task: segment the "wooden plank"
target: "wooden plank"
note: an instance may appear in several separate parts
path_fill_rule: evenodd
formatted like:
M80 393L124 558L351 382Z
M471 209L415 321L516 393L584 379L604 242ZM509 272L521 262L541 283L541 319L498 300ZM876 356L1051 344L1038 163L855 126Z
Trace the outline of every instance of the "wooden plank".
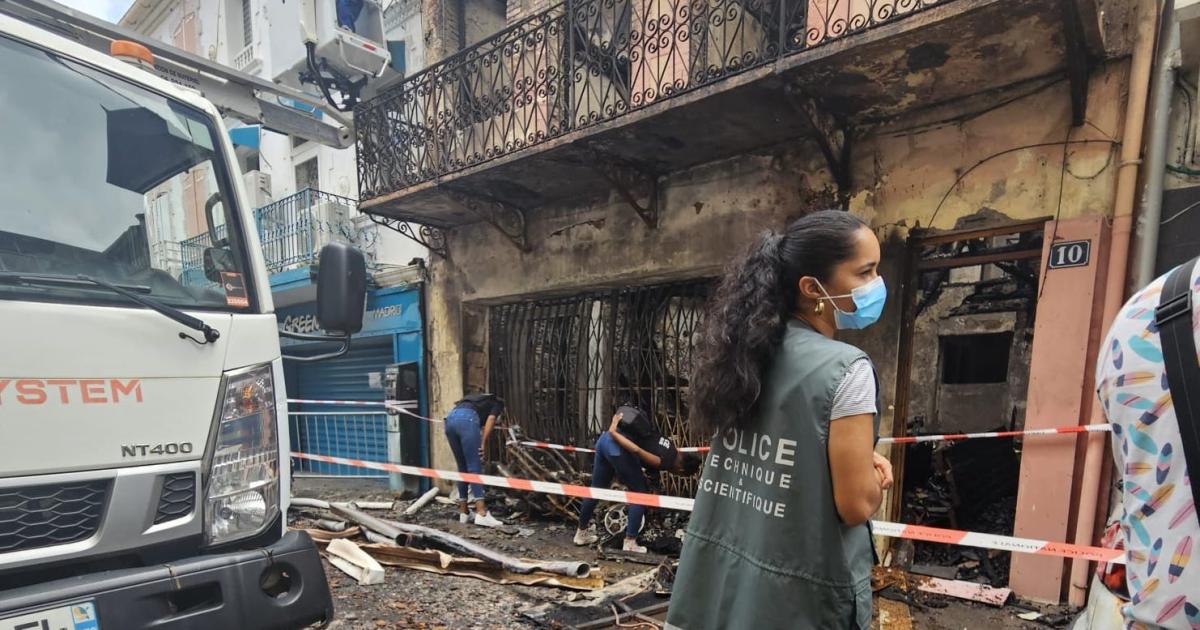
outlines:
M926 236L919 234L914 235L919 241L920 245L924 247L950 243L962 240L971 240L996 236L1016 234L1043 230L1047 221L1053 218L1048 216L1027 221L994 227L955 231L953 232L933 234Z
M998 588L976 583L930 577L919 577L914 579L917 584L918 590L928 593L943 595L974 601L998 607L1004 605L1013 592L1009 588Z
M897 353L898 357L893 418L892 437L906 437L912 371L911 366L914 346L917 297L920 293L918 264L922 240L910 236L907 243L908 253L901 300L902 313ZM893 462L894 480L893 486L889 491L889 502L886 513L890 518L901 519L903 500L906 449L902 445L892 444L889 459Z
M876 603L880 630L913 630L913 625L910 607L904 603L882 598L877 598Z
M911 573L923 576L933 577L950 580L957 579L958 570L958 566L946 566L930 565L914 564L910 570Z
M333 539L326 547L329 562L339 569L352 577L361 585L372 585L384 583L384 569L375 559L361 549L358 545L345 539Z
M957 268L1011 261L1036 259L1042 257L1042 249L1034 249L1013 251L997 253L928 260L924 260L919 263L919 270L924 271L942 269Z
M577 578L537 571L527 574L518 574L507 571L500 567L477 558L454 556L437 550L402 547L389 544L364 544L359 547L382 565L396 566L440 574L474 578L499 584L517 584L533 586L549 586L581 591L591 591L603 588L604 580L599 571L593 571L587 578Z

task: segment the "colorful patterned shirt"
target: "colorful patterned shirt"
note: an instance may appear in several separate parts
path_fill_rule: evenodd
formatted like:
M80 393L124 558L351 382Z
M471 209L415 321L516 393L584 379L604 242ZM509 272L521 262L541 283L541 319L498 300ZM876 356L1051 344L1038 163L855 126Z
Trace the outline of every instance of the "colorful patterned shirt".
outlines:
M1162 628L1173 630L1200 630L1200 557L1200 528L1181 442L1179 427L1167 383L1160 338L1153 318L1166 280L1165 274L1128 300L1110 330L1096 374L1098 393L1108 419L1113 425L1113 448L1122 496L1121 530L1128 555L1127 579L1132 601L1122 609L1127 629ZM1192 275L1194 330L1200 347L1200 264Z

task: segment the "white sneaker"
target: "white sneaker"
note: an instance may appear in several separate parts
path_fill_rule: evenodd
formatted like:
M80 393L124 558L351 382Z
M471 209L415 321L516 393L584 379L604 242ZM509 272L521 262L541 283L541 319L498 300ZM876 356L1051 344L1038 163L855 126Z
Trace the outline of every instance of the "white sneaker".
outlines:
M626 538L623 543L622 550L623 552L639 553L643 554L648 552L647 548L638 544L637 543L636 539L630 539Z
M493 517L490 512L482 516L476 513L474 517L474 524L478 526L494 528L502 527L504 524L499 520Z
M599 538L595 531L594 527L587 529L577 529L572 542L577 546L584 546L593 544L597 542Z
M470 521L470 513L459 513L458 519L461 524L468 524Z

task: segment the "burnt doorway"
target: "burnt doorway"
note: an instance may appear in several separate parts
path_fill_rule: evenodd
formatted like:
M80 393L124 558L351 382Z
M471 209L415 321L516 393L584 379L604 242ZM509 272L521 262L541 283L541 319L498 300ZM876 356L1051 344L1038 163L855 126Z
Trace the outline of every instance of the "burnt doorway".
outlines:
M525 300L491 307L489 314L489 388L505 398L507 422L518 425L529 438L570 445L590 447L599 433L606 429L617 406L632 403L649 412L662 433L683 445L701 444L704 438L688 422L688 390L693 358L711 280L583 292L563 297ZM690 497L696 481L664 474L664 491Z
M1035 312L1038 296L1044 220L988 229L913 236L909 242L909 271L904 294L897 389L895 436L911 436L1021 430L1024 425ZM889 512L907 523L1004 535L1013 534L1022 442L1014 439L979 439L898 445L892 453L898 479ZM902 550L914 572L1005 587L1008 582L1010 553L931 543L898 542L894 549Z

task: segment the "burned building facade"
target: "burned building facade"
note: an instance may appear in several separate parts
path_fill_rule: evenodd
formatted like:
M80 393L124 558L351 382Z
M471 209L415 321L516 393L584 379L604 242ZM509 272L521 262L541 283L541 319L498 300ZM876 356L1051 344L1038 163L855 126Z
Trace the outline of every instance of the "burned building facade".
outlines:
M497 390L509 400L508 419L534 438L586 446L619 403L635 402L652 413L663 432L688 445L706 441L688 419L689 372L706 296L725 266L762 231L814 210L840 207L867 220L884 243L881 270L891 294L881 322L845 338L870 352L880 376L884 435L1047 427L1090 422L1091 367L1112 274L1108 261L1128 249L1137 152L1141 135L1145 72L1138 46L1154 2L1103 0L788 0L777 4L750 0L573 0L549 6L511 6L508 26L464 51L453 52L356 111L363 210L431 248L428 320L431 409L444 414L466 390ZM1078 524L1098 518L1075 508L1080 493L1106 494L1086 487L1083 440L1064 438L941 449L942 455L882 447L901 473L880 517L925 519L929 524L1009 528L1019 536L1065 541L1094 535ZM1021 595L1055 601L1068 596L1069 561L1028 556L1013 559L1010 583ZM1049 269L1054 244L1088 242L1086 263ZM931 484L958 488L942 508L915 498ZM434 436L435 468L453 467L448 449ZM990 525L963 521L987 510L1007 512ZM680 494L694 492L694 481L677 479L667 489Z

